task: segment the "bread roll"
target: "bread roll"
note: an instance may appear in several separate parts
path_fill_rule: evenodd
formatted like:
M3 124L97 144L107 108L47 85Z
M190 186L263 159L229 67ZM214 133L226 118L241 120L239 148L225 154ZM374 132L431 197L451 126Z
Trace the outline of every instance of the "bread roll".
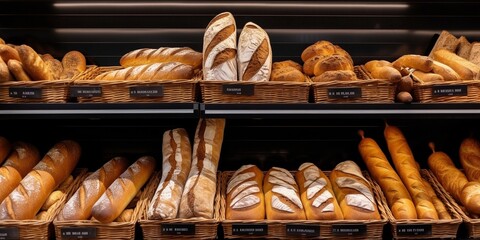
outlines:
M432 71L433 63L432 59L430 57L419 55L412 54L408 54L400 57L392 63L393 67L400 71L400 69L405 68L412 68L426 73Z
M348 58L342 55L334 54L336 55L331 55L324 58L317 62L314 68L314 76L318 76L327 71L342 70L348 70L353 71L354 69L353 65L349 60Z
M126 158L120 157L114 157L107 162L101 167L84 179L81 185L68 200L60 212L57 216L57 219L61 221L68 220L88 220L91 216L93 206L106 190L128 167L128 162Z
M276 68L272 69L272 72L270 77L270 81L276 81L295 82L305 82L306 80L305 75L300 71L297 68L289 66L284 66L286 67Z
M2 58L4 62L8 63L9 60L13 59L19 61L20 61L20 57L18 52L15 48L5 44L0 44L0 58Z
M459 152L460 162L469 181L480 181L480 142L476 139L472 137L468 137L463 140L460 146Z
M367 70L367 71L371 72L376 68L386 66L393 67L392 63L388 61L384 60L371 60L364 64L364 65Z
M334 45L335 51L334 55L335 54L342 55L346 57L351 63L353 65L354 65L353 60L350 54L345 50L339 46L338 45Z
M45 60L44 59L45 64L49 67L54 79L62 79L62 74L64 70L64 68L61 61L58 60L53 58L51 60L50 58ZM72 78L73 76L69 77L65 77L64 79ZM76 72L74 73L80 73L80 71Z
M452 219L449 213L444 204L437 196L433 188L429 182L427 180L423 179L423 183L428 194L431 198L437 212L439 216L439 219Z
M306 75L310 76L314 76L315 75L314 73L315 65L320 61L330 55L316 55L306 60L303 65L303 71Z
M238 79L242 81L268 81L270 78L272 67L272 51L268 34L261 27L254 23L248 21L243 28L238 40L238 52L237 57Z
M455 52L459 43L457 38L446 30L443 30L440 34L428 57L432 57L434 52L441 49L444 49L451 52Z
M202 64L202 53L194 50L188 47L161 47L157 49L148 48L144 48L131 51L123 55L120 60L120 65L125 68L128 67L149 64L167 62L178 62L192 66L193 69L197 69L201 68Z
M8 68L7 63L5 63L0 57L0 82L2 82L13 81L14 79Z
M309 46L305 49L304 50L301 55L301 59L305 62L309 59L315 56L326 56L334 54L336 50L334 45L331 42L322 40L315 43Z
M22 63L19 61L13 59L8 61L8 69L17 81L31 81L31 79L29 75L26 72L24 68Z
M327 71L318 76L313 77L312 80L314 82L319 82L338 81L351 81L358 80L356 75L354 71L348 70L336 70L334 71Z
M415 70L412 74L412 76L414 79L423 83L426 82L431 82L444 81L444 79L441 75L433 73L426 73L421 71Z
M371 76L375 79L385 79L391 82L393 82L395 83L401 80L402 76L400 72L396 69L392 67L388 66L383 66L381 67L377 67L370 71Z
M192 160L191 158L192 150L188 134L186 130L182 128L177 128L175 129L166 131L163 135L162 153L163 157L162 170L162 177L148 208L148 219L171 219L176 218L183 191L190 169Z
M447 50L442 49L434 52L433 56L434 60L438 61L452 68L455 72L459 74L462 80L475 80L480 79L480 67L469 61Z
M283 60L285 61L273 62L272 66L272 70L285 68L288 67L292 67L296 69L301 72L302 72L303 68L300 64L292 60Z
M57 190L56 190L49 194L49 195L44 203L41 208L41 210L46 211L52 206L56 203L66 194L61 191Z
M205 31L203 45L203 80L237 80L237 63L236 59L237 55L237 42L236 25L235 20L232 14L228 12L223 12L214 17L209 23Z
M254 165L244 165L238 169L229 180L226 189L226 220L261 220L265 219L265 205L263 187L263 174L261 170Z
M64 140L55 144L46 154L42 159L22 180L19 184L0 205L0 219L14 219L18 220L33 219L42 206L45 201L53 190L55 189L68 177L75 167L80 157L81 149L79 144L72 140Z
M441 75L445 81L452 81L461 80L461 78L453 69L446 65L440 62L434 60L433 62L432 69L433 73Z
M300 195L305 210L306 220L339 220L343 219L343 214L333 191L329 178L316 166L312 163L303 163L295 174L295 178L298 184Z
M128 67L124 69L111 71L103 73L94 78L96 80L168 80L187 79L191 79L194 74L193 68L189 65L184 64L176 62L166 62L164 63L156 63L148 65L143 65L132 67Z
M134 211L133 209L126 209L113 221L118 222L130 222L132 220Z
M5 161L7 157L10 153L12 149L12 145L8 139L2 136L0 136L0 165Z
M143 156L132 164L112 183L95 203L92 208L92 216L97 220L103 223L108 223L114 221L125 209L129 203L136 195L154 172L156 163L155 159L150 156Z
M471 62L477 65L478 66L480 66L480 42L476 42L471 44L471 50L468 59Z
M305 220L306 218L302 202L300 198L298 186L293 176L290 172L283 168L273 167L265 174L263 182L263 189L265 197L265 202L266 220Z
M390 208L395 219L417 219L417 214L415 206L407 189L397 173L392 167L384 153L375 141L370 138L364 138L363 131L360 132L362 139L358 146L359 151L362 158L365 163L370 174L375 181L379 184L385 195L389 208Z
M35 50L30 47L26 45L22 45L17 48L22 63L26 71L32 80L52 80L53 76L50 70L45 63L35 51Z
M363 175L357 164L352 161L348 160L337 164L330 174L330 180L332 184L335 195L343 212L344 219L349 220L377 220L381 219L374 196L373 191L370 185Z
M5 161L3 165L0 169L0 202L2 202L19 184L23 177L25 177L40 160L40 155L38 149L34 145L24 142L14 142L13 145L13 149ZM0 136L0 144L3 138ZM2 146L0 149L5 149Z
M438 215L430 197L427 193L423 184L419 169L407 141L399 128L387 125L384 130L384 134L392 160L399 175L409 192L416 207L417 215L419 219L438 219Z
M201 118L198 123L195 134L194 139L191 170L190 168L188 179L185 185L180 204L178 217L183 218L201 217L202 218L213 219L214 202L217 186L216 182L217 176L217 169L222 145L225 125L225 119L205 119Z
M467 59L469 58L472 46L470 42L467 40L465 36L461 36L458 40L458 45L456 50L456 54L461 57L465 59Z

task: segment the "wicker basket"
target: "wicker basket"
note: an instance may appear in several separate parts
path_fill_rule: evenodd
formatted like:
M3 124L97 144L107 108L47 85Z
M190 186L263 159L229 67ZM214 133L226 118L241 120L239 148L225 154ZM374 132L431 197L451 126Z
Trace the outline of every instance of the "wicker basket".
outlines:
M196 97L196 86L197 80L191 79L167 80L94 80L95 77L105 72L121 69L119 66L113 66L111 67L97 67L79 77L79 79L74 81L71 91L71 96L77 98L78 102L116 103L127 103L131 102L138 103L187 103L194 102ZM84 92L79 93L80 90Z
M308 239L382 239L383 229L387 222L387 217L386 212L382 204L377 205L382 218L381 220L225 220L226 196L226 187L230 178L231 178L235 171L226 171L222 172L221 205L221 209L222 215L221 222L224 232L224 237L233 239L238 238L256 238L291 239L295 238ZM248 227L263 228L265 235L238 235L233 232L234 227L238 228L243 225L247 225ZM298 235L288 234L287 230L298 227L303 230L312 231L312 234ZM361 234L343 233L333 233L341 229L349 229L356 230L365 231ZM375 197L378 204L380 195L377 188L373 188ZM370 182L371 180L366 172L363 173ZM322 171L328 176L331 173L328 171ZM311 230L317 227L317 230Z
M469 80L467 81L451 81L431 82L423 83L415 82L414 87L414 94L415 100L421 103L463 103L480 102L480 81L476 80Z
M372 79L367 70L362 66L355 66L354 70L359 80L351 81L341 81L319 82L313 82L311 86L313 90L315 103L394 103L396 85L388 81L379 79Z
M74 80L43 80L41 81L12 81L0 83L0 102L5 103L64 103L68 101L68 87Z
M72 174L74 177L74 181L67 187L64 195L54 204L48 209L46 215L45 220L0 220L2 239L27 239L38 240L43 239L47 240L52 238L53 233L52 224L53 220L60 210L63 205L67 200L70 194L75 191L76 187L83 179L86 173L86 169L76 169Z
M141 190L142 192L138 201L137 202L132 215L132 219L128 222L123 222L101 223L97 221L89 220L74 220L62 221L54 220L53 222L55 230L55 235L57 240L64 239L80 238L85 239L91 238L98 239L112 240L119 239L135 239L135 226L141 211L146 203L146 193L152 191L151 189L155 188L154 181L159 173L155 172L150 179ZM77 189L81 186L82 182L80 182L69 197L71 197ZM70 234L70 236L62 236L62 234ZM71 237L72 233L78 235ZM63 203L62 208L66 202ZM85 235L87 236L80 236Z
M217 236L217 230L219 223L219 218L222 213L220 211L220 172L217 175L217 188L214 203L214 210L213 219L194 218L190 219L180 219L158 220L148 220L147 215L148 207L156 191L156 187L149 192L146 202L140 214L139 224L142 230L143 235L143 239L215 239ZM180 232L166 228L179 227L185 229ZM161 176L158 177L154 186L158 186Z
M449 220L429 220L425 219L405 220L399 220L395 219L390 209L386 207L387 213L390 220L392 234L394 239L435 239L456 238L459 227L462 222L461 216L459 214L451 203L445 196L444 191L441 190L438 184L436 184L432 177L428 172L428 170L422 169L421 172L422 177L430 183L435 191L440 200L444 203L452 218ZM388 205L385 197L382 191L381 198L384 206L389 206ZM374 186L380 190L380 187L375 181Z

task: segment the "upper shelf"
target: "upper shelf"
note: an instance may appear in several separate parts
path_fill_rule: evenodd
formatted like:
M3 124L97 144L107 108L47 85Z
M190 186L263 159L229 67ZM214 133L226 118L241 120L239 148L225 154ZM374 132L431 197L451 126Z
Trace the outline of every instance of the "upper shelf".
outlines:
M20 103L16 104L0 104L0 119L20 119L31 118L54 119L95 119L99 118L110 119L166 118L187 118L210 117L245 118L375 118L480 118L480 103L453 103L423 104L419 103L407 104L317 104L310 103L306 104L215 104L193 103L120 103L116 104L84 103L49 104L45 103Z

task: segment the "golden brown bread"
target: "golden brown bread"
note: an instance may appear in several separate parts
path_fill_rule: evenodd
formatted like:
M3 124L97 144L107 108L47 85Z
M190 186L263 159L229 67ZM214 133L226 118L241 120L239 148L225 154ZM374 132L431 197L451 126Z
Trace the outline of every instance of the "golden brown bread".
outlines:
M386 66L390 66L391 67L393 66L391 62L384 60L371 60L364 64L364 65L367 70L367 71L372 72L374 68Z
M445 81L452 81L461 80L461 77L451 68L449 66L437 61L433 60L432 72L436 74L438 74L442 76Z
M263 173L256 165L244 165L236 171L229 180L225 191L226 197L226 219L231 220L261 220L265 219L265 205L263 187Z
M422 83L427 82L431 82L444 81L444 79L441 75L434 73L428 73L417 70L415 70L411 75L414 79Z
M354 65L353 60L350 54L345 50L339 46L338 45L334 45L335 51L334 55L335 54L337 54L345 56L351 63L353 65Z
M401 80L402 76L400 72L396 69L390 66L384 66L380 67L377 67L370 71L371 76L375 79L385 79L391 82L393 82L395 83Z
M161 47L157 49L147 48L137 49L129 52L123 55L120 60L120 65L125 68L128 67L149 64L165 62L178 62L189 65L193 67L193 69L197 69L201 68L202 64L202 53L194 50L188 47Z
M455 52L459 43L457 38L446 30L443 30L440 34L431 51L428 57L432 57L434 52L438 51L436 50L444 49L451 52Z
M53 58L49 58L44 60L46 65L49 67L54 79L62 79L62 74L64 69L61 61L58 60ZM64 77L64 79L74 77L72 76L68 77ZM76 71L75 73L77 73Z
M0 57L0 82L2 82L13 81L14 79L8 68L7 63L5 63Z
M31 81L31 79L28 75L24 69L23 64L19 61L13 59L8 62L8 68L9 70L17 81Z
M375 141L371 138L365 138L362 130L360 134L362 138L358 146L359 151L362 157L372 178L379 184L385 195L388 204L395 219L417 219L417 214L415 206L407 189L397 173L392 167L384 153Z
M306 75L310 76L314 76L315 75L314 73L315 65L320 61L330 55L316 55L304 61L303 67L303 71Z
M480 142L476 139L472 137L469 137L464 139L461 143L459 151L460 162L469 181L480 181Z
M323 40L315 43L305 48L301 55L301 59L305 62L309 59L315 56L326 56L334 54L336 50L334 45L331 42Z
M284 66L286 67L281 67L273 68L272 71L270 78L270 81L275 81L304 82L306 81L305 75L300 71L297 68L289 66Z
M19 61L20 61L20 57L18 52L15 48L5 44L0 44L0 58L2 58L4 62L8 63L9 60L13 59Z
M191 79L194 74L193 68L189 65L184 64L176 62L167 62L163 63L156 63L147 65L143 65L124 68L126 69L117 70L106 72L97 76L94 80L168 80L187 79Z
M306 220L339 220L343 219L343 214L333 191L331 183L328 177L316 166L312 163L306 162L308 163L303 163L295 174L295 178L297 182L300 192L300 197L305 210Z
M61 73L59 77L59 79L70 79L74 77L76 75L86 70L86 59L84 55L80 52L75 50L74 50L67 52L63 57L61 62L63 68ZM59 71L58 67L53 66L53 71ZM54 65L56 63L54 63L50 65Z
M0 44L5 44L5 43L4 39L0 38Z
M403 68L413 68L413 69L428 73L428 72L432 71L432 67L433 63L432 59L429 57L420 55L412 54L408 54L400 57L392 63L393 67L400 71Z
M130 202L137 194L148 180L155 170L156 160L150 156L143 156L138 159L125 170L105 191L92 207L92 217L103 223L109 223L114 221L126 208Z
M474 181L473 181L466 183L461 192L461 198L460 202L464 205L469 213L474 214L480 214L480 182Z
M480 67L469 61L445 49L437 50L433 55L433 59L451 67L455 72L459 74L462 80L475 80L480 79Z
M327 71L318 76L313 77L312 80L314 82L319 82L338 81L351 81L358 80L356 75L354 71L348 70L336 70L334 71Z
M68 200L60 212L57 216L57 220L63 221L66 220L88 220L91 216L92 208L95 203L112 183L114 181L125 171L128 166L128 162L126 158L120 157L114 157L108 161L101 167L84 179L80 186Z
M428 181L424 179L422 179L423 181L423 183L428 194L431 198L437 212L439 216L439 219L451 219L451 217L443 202L439 199L431 184Z
M53 76L50 70L45 63L37 53L36 51L29 46L25 45L22 45L17 48L20 58L25 70L33 81L40 80L52 80Z
M242 30L238 40L238 53L237 57L238 77L240 81L267 81L270 79L272 64L272 51L268 34L265 30L256 24L251 22L247 22Z
M456 54L461 57L465 59L467 59L469 58L472 46L470 42L467 40L465 36L461 36L458 40L458 42L459 42L456 50Z
M394 126L386 125L384 132L385 139L386 139L389 151L396 170L409 192L415 205L417 213L417 217L420 219L438 219L438 215L430 197L427 193L423 184L418 165L409 146L407 141L399 128Z
M358 165L352 161L348 160L339 163L330 173L330 180L336 197L342 210L343 215L345 220L378 220L381 218L377 207L372 188L363 175Z
M41 210L46 211L52 206L60 200L65 194L65 193L59 190L55 190L48 196L41 208Z
M44 203L50 194L55 189L68 177L75 167L80 157L81 149L79 144L72 140L64 140L55 144L45 155L42 159L22 180L19 184L4 200L0 205L0 219L15 219L20 220L29 219L33 219Z
M325 57L325 58L322 59L315 64L314 71L314 76L318 76L327 71L342 70L348 70L353 71L354 69L352 62L346 57L342 55L336 54Z
M0 165L5 161L7 157L10 153L12 149L12 145L8 139L2 136L0 136Z
M263 189L265 200L266 220L305 220L306 218L302 202L300 198L298 186L292 174L284 168L273 167L265 174L263 182Z
M303 66L298 63L292 60L283 60L285 61L273 62L272 66L272 70L279 69L287 67L292 67L296 69L301 72L303 71Z
M162 176L148 207L147 215L148 219L172 219L177 217L178 210L184 187L188 177L192 161L191 156L192 149L187 131L183 128L178 128L165 131L163 135L162 150L163 161L162 162Z
M118 222L130 222L132 219L134 211L133 209L126 209L113 221Z

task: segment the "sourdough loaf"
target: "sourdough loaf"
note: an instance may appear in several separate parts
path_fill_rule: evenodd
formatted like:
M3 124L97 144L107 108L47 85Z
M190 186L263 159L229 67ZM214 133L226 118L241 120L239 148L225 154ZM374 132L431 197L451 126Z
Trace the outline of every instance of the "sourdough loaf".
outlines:
M272 51L268 35L265 30L256 24L248 21L243 28L238 40L238 52L237 56L238 78L242 81L269 81L272 69Z

